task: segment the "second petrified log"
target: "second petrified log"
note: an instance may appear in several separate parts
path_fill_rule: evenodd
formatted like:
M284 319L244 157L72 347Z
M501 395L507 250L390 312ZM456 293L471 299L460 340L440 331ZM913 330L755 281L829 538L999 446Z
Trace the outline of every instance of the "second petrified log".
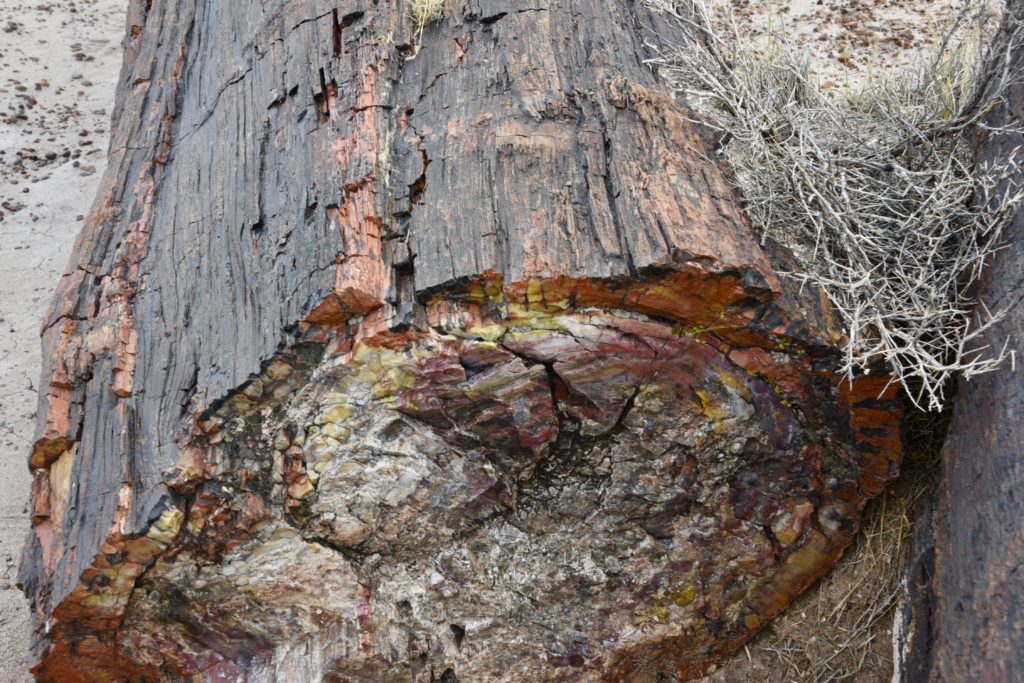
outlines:
M940 486L924 497L924 513L917 518L915 558L909 578L909 654L900 675L911 683L954 683L960 681L1009 681L1018 679L1024 666L1024 560L1024 501L1019 494L1024 486L1024 394L1019 369L1009 362L994 372L960 382L947 438L942 450ZM977 287L979 319L986 320L990 310L1003 313L978 343L990 349L1019 348L1024 330L1024 212L1017 212L1008 223L1004 247L993 255ZM1000 164L1018 154L1024 139L1019 127L1024 115L1024 48L1017 43L1011 54L1011 84L1004 101L988 115L989 128L978 130L979 162ZM1024 1L1009 1L1007 30L1017 30L1024 17ZM1012 180L1019 185L1024 179L1019 175Z
M404 3L137 1L132 1L110 167L44 331L47 354L39 436L32 458L35 515L21 577L36 613L40 680L169 679L191 675L258 680L644 680L651 675L694 676L728 655L836 561L857 528L862 505L897 468L899 411L885 376L843 382L836 374L841 340L816 292L787 287L774 273L786 255L759 245L699 130L644 63L646 41L682 39L672 24L640 3L594 0L509 4L450 0L440 21L417 32Z

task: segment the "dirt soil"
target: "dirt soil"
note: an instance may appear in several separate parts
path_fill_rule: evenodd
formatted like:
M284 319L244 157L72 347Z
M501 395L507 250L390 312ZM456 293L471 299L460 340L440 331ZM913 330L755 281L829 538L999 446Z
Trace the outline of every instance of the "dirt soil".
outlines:
M705 0L712 12L719 33L728 34L734 25L744 42L767 45L771 35L785 35L789 43L806 54L823 89L851 87L855 88L877 80L897 77L920 62L922 55L934 48L946 29L965 7L985 7L989 15L997 16L1002 5L996 0L795 0L788 2L773 0Z
M0 0L0 269L0 471L0 652L0 681L25 682L30 619L25 601L14 585L21 544L28 526L27 499L30 483L26 463L34 426L40 361L39 329L48 301L93 198L104 167L110 111L119 67L126 0L80 0L57 2ZM812 58L823 88L854 86L912 64L918 51L927 48L963 3L950 0L797 0L788 3L753 0L713 0L717 21L724 25L733 16L744 40L765 41L769 31L785 30ZM796 638L803 653L808 639L821 637L821 619L850 595L855 598L854 611L871 602L874 596L865 593L862 567L880 552L874 536L862 542L831 578L821 583L797 603L786 621L766 632L731 664L710 678L720 681L813 680L784 661ZM856 650L872 665L847 680L876 681L889 679L891 667L887 626L878 630L867 650ZM893 498L879 504L872 530L903 523Z

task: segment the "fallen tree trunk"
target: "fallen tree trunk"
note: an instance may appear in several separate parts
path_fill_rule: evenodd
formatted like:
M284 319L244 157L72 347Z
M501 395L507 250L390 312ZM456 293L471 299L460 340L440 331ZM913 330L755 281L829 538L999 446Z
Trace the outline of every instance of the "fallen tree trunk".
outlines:
M759 245L699 130L644 63L645 41L681 39L672 24L640 3L588 0L509 8L506 3L449 1L442 19L417 31L405 3L133 1L107 175L44 327L45 366L38 438L32 455L34 520L20 575L36 615L36 674L41 680L164 679L194 675L276 680L631 680L650 675L696 676L731 653L836 561L856 530L861 507L897 468L899 409L885 377L838 379L840 337L816 292L789 287L774 275L786 254Z
M1019 494L1024 484L1024 463L1021 458L1024 429L1024 395L1020 375L1010 365L960 384L942 456L941 484L932 498L933 509L917 522L918 562L911 623L911 654L904 673L907 681L1006 681L1018 679L1024 667L1024 574L1019 570L1024 560L1024 503ZM1024 306L1020 295L1024 284L1024 214L1016 213L1008 227L1005 247L995 254L978 287L979 315L983 320L989 311L1006 311L1005 317L994 325L979 342L991 349L1015 348L1024 337ZM996 129L1009 125L1018 127L1024 115L1024 50L1017 49L1013 56L1014 81L1005 103L990 115L988 123ZM1019 155L1024 136L1018 132L981 133L980 162L988 163ZM1017 21L1024 20L1024 3L1016 0L1007 6Z

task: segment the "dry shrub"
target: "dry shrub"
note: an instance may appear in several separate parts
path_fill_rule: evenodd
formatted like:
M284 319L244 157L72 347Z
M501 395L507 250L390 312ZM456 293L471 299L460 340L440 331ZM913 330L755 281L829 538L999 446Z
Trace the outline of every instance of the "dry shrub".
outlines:
M981 334L1005 313L979 306L971 292L991 254L1000 247L1002 228L1024 198L1016 155L982 167L976 162L973 144L986 114L1002 99L1015 77L1008 57L1024 33L1007 18L994 30L983 2L971 3L915 73L845 92L824 92L810 75L809 63L779 34L765 50L714 31L703 1L646 0L651 7L673 15L689 35L686 44L663 48L651 64L721 138L721 152L733 167L746 210L758 230L792 249L802 269L785 275L822 287L845 321L848 338L844 371L850 376L884 363L905 386L916 387L911 398L921 408L936 411L944 407L950 378L995 370L1013 351L979 346Z
M825 91L813 80L807 60L779 33L763 48L716 31L701 0L644 0L651 7L674 16L689 37L685 45L653 46L660 54L651 64L719 136L721 153L735 170L735 180L756 229L793 250L801 270L786 275L822 287L844 319L847 335L845 371L849 376L885 362L902 383L909 405L901 476L865 508L862 531L837 567L775 620L715 680L828 681L886 681L893 671L891 634L917 501L932 483L948 422L951 380L997 369L1013 351L979 346L980 335L1005 313L987 310L971 293L988 259L1001 245L1001 232L1024 198L1017 155L980 167L973 148L987 115L1020 79L1011 69L1010 53L1022 43L1022 29L1005 14L993 22L989 4L971 1L914 71L855 89Z

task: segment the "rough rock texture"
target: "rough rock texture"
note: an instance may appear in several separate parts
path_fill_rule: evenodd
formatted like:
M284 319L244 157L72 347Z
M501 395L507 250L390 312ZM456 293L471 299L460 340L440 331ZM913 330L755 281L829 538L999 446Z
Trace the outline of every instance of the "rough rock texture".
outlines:
M1024 505L1019 494L1024 483L1024 463L1021 458L1024 429L1024 390L1019 371L1006 367L961 384L942 457L942 484L935 498L934 519L921 518L919 526L934 533L934 577L928 576L930 567L923 562L924 578L931 578L930 589L915 606L921 615L913 624L916 629L913 654L908 663L908 681L1005 681L1018 679L1024 664L1024 574L1019 570L1024 560ZM1019 346L1024 334L1024 216L1019 212L1010 224L1006 248L995 255L977 293L990 310L1008 310L1008 315L980 342L994 348ZM1003 158L1024 143L1023 135L999 134L983 140L981 158ZM1009 120L1019 125L1024 113L1024 87L1019 83L1011 89L1006 106L993 113L992 123L1002 125ZM1024 3L1016 1L1007 5L1019 20L1024 18ZM929 553L927 533L916 534L924 559ZM1024 67L1024 49L1014 56L1018 78ZM929 595L935 612L926 610Z
M417 36L404 3L142 1L132 2L108 173L44 328L45 369L33 468L33 524L20 575L36 616L37 677L55 681L242 677L252 680L642 680L651 676L692 677L727 656L835 561L856 531L861 507L897 468L899 410L885 377L862 378L851 386L834 376L840 340L816 292L788 287L773 275L787 255L759 246L700 134L643 63L645 40L674 39L674 27L638 3L598 0L530 4L449 1L443 19Z

